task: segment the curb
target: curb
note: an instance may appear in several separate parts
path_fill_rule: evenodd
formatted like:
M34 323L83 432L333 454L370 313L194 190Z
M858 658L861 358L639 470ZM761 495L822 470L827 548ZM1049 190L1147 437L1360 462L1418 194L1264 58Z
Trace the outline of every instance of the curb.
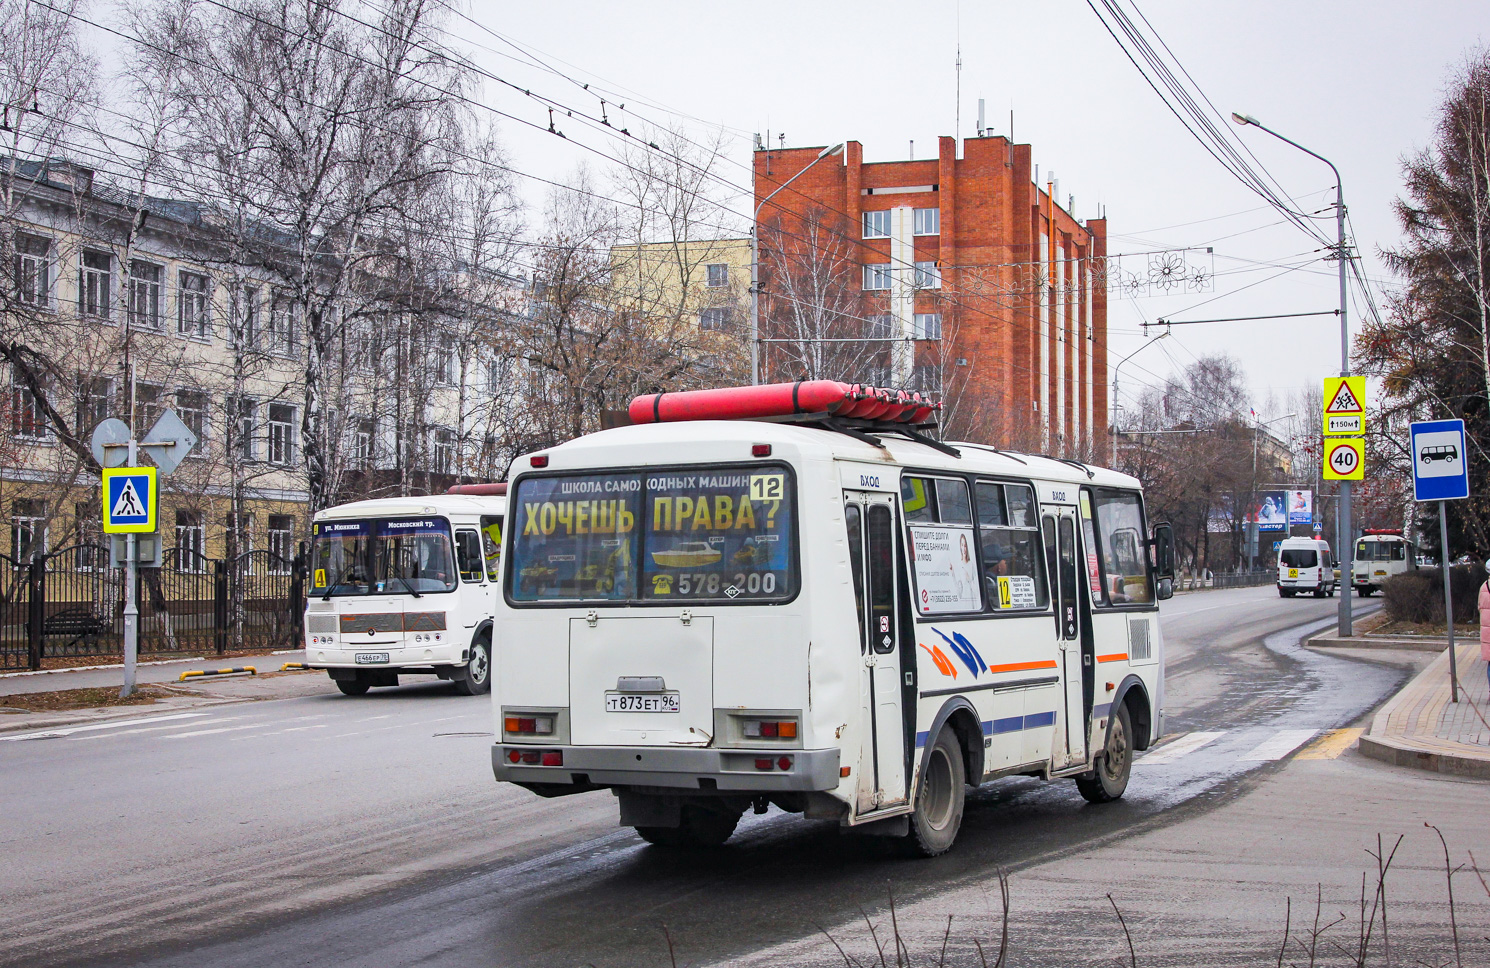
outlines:
M1342 648L1368 650L1391 650L1441 653L1447 649L1447 638L1439 640L1406 638L1372 637L1368 635L1356 635L1349 638L1341 638L1334 634L1321 632L1308 639L1305 643L1311 648Z
M1359 739L1359 751L1364 756L1396 766L1413 768L1453 776L1490 780L1490 758L1477 758L1439 751L1433 751L1391 739L1363 734Z

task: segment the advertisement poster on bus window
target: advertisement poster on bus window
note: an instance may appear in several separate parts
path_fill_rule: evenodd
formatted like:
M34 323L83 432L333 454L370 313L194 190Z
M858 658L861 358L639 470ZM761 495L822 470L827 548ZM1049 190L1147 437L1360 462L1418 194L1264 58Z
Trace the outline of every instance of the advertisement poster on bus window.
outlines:
M1313 522L1312 490L1302 489L1296 489L1287 491L1288 509L1288 525L1309 525Z
M917 607L920 614L938 614L981 610L982 600L977 573L977 565L972 552L974 536L972 528L930 527L915 526L910 529L912 558L915 566Z
M1289 519L1288 512L1288 496L1286 491L1265 491L1255 494L1253 510L1249 516L1249 520L1256 520L1258 531L1287 531Z

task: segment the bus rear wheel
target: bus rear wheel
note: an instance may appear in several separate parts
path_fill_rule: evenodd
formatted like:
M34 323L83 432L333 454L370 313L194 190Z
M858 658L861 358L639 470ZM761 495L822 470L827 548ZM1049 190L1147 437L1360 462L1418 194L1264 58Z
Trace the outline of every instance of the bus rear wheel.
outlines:
M964 812L966 783L964 763L957 737L950 727L943 726L934 743L925 750L914 812L910 818L908 846L913 854L924 857L938 856L950 849L957 835Z
M1075 777L1075 781L1079 792L1088 801L1094 803L1106 803L1120 798L1127 788L1133 759L1131 719L1125 704L1114 708L1104 748L1092 772Z
M726 842L733 833L740 819L740 812L721 805L722 809L716 809L685 803L680 810L680 822L678 827L639 826L633 828L646 842L659 846L675 848L694 848L719 846Z

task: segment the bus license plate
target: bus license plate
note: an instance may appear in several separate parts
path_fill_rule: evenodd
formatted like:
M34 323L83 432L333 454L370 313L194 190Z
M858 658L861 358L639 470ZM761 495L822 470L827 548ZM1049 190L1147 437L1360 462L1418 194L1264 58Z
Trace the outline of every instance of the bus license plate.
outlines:
M621 693L611 693L606 696L606 712L652 712L675 713L680 711L678 693L627 694Z
M389 653L355 653L355 664L375 664L388 663L390 660Z

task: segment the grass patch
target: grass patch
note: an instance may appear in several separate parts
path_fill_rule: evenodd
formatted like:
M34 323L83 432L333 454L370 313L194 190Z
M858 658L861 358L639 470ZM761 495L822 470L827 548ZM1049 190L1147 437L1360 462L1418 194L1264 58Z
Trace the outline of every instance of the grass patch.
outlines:
M148 705L180 693L158 685L144 685L138 687L133 695L125 699L119 698L119 687L94 687L51 692L27 693L0 697L0 708L30 712L48 712L123 706Z
M1447 639L1447 625L1442 622L1387 621L1368 631L1372 635L1431 638ZM1456 642L1466 641L1478 636L1478 623L1467 624L1455 621Z

